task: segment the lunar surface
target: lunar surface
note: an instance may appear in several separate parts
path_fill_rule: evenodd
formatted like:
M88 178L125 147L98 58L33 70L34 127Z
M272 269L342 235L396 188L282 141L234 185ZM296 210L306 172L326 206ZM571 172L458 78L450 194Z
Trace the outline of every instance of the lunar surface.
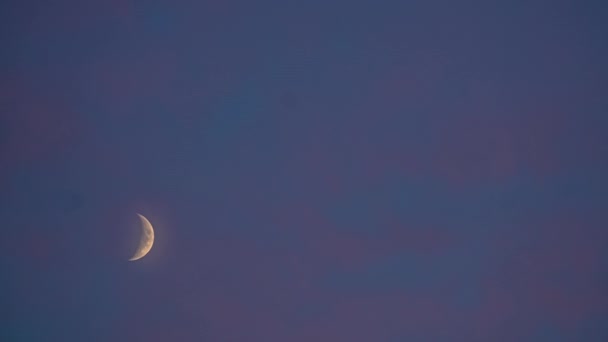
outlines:
M134 261L142 258L149 253L153 245L154 241L154 232L153 227L149 221L141 214L136 214L140 217L142 232L140 240L139 245L135 253L128 261Z

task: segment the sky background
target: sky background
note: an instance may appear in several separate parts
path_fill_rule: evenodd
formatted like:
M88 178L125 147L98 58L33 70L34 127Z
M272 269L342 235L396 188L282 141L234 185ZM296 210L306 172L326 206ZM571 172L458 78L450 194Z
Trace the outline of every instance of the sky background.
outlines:
M13 342L128 341L288 341L407 342L426 341L608 341L608 133L608 9L602 1L189 1L57 1L2 1L0 14L0 340ZM150 254L136 262L127 262L137 246L137 212L147 216L156 229L156 242Z

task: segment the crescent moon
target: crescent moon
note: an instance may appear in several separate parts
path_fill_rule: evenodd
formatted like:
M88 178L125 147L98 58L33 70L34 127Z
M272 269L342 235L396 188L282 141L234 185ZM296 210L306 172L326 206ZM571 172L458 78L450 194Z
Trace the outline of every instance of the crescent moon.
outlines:
M133 256L128 261L134 261L143 258L151 249L153 245L154 241L154 232L152 224L141 214L137 214L139 217L141 222L142 232L138 248Z

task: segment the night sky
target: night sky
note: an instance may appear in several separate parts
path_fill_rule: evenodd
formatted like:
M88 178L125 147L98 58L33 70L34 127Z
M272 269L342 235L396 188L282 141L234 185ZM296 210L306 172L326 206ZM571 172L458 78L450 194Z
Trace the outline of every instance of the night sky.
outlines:
M608 53L608 6L601 1L520 0L498 1L328 1L123 1L11 1L0 4L0 338L6 342L163 341L257 342L580 341L608 341ZM140 261L128 262L137 247L139 212L155 226L156 241L150 253Z

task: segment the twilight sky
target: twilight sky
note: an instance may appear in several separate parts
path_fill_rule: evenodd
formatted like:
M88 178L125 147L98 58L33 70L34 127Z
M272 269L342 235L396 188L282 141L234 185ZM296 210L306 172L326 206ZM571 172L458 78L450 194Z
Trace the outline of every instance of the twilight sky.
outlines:
M268 342L567 341L608 341L608 6L600 1L438 1L251 1L8 0L0 4L0 340L9 342L156 341ZM147 216L156 228L156 242L150 254L137 262L127 262L137 245L137 212Z

